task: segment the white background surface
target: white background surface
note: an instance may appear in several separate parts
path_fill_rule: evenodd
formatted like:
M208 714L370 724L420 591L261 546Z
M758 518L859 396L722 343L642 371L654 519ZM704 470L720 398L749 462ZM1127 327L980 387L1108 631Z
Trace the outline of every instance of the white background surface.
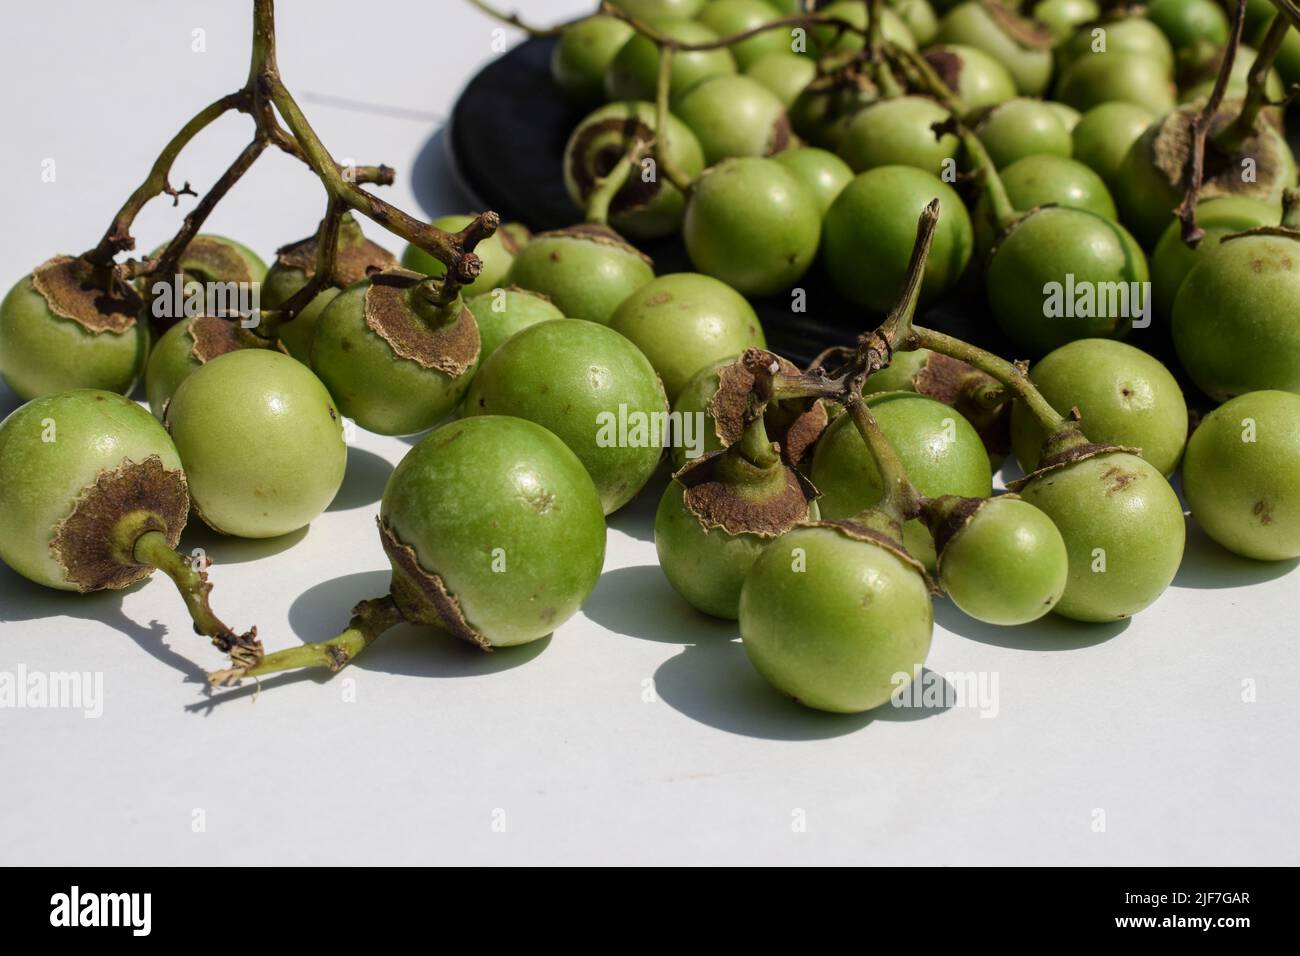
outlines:
M1297 577L1292 565L1257 565L1221 552L1192 527L1184 569L1159 603L1125 626L1090 627L1053 619L1010 631L975 624L941 600L928 667L938 672L982 672L999 680L996 717L959 707L839 718L805 711L769 691L748 663L733 626L696 616L670 589L656 566L651 522L663 477L611 522L606 572L585 610L546 642L485 656L429 631L395 630L337 678L288 677L207 699L200 679L220 656L192 633L178 599L162 575L131 592L78 596L43 590L0 566L0 670L102 671L105 709L98 720L68 710L0 710L0 863L604 862L1071 863L1299 863ZM25 6L0 32L3 287L52 254L81 251L93 244L170 134L200 106L241 84L246 74L251 3L69 1ZM367 11L353 3L280 0L279 58L284 76L335 157L396 166L400 179L385 197L427 216L464 211L432 136L462 84L490 55L490 23L455 0L389 2ZM388 574L372 520L384 480L409 442L359 433L339 500L304 533L265 543L222 539L192 524L184 543L210 552L218 611L235 627L258 624L269 649L329 637L342 627L355 600L385 592ZM207 229L242 239L269 260L276 246L313 232L324 205L319 184L295 161L269 152L212 216ZM204 190L248 139L249 121L232 115L213 127L182 156L174 176ZM145 250L171 234L181 214L160 199L139 219L136 235ZM538 20L582 10L582 0L518 0ZM192 29L206 29L206 53L191 52ZM41 182L43 159L57 161L57 182ZM1248 679L1259 699L1242 701ZM0 412L17 404L3 391Z

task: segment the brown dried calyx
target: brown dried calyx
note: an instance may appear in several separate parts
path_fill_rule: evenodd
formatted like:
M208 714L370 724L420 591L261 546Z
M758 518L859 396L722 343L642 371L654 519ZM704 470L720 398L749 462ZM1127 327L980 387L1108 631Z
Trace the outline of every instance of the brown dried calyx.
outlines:
M573 145L567 150L570 157L568 173L584 200L594 191L601 179L610 173L634 144L654 142L654 131L649 124L636 117L611 117L597 122L584 124L575 132ZM647 181L643 176L631 176L610 202L609 211L613 217L638 211L653 201L662 187L659 176Z
M708 404L708 413L714 421L716 435L725 447L739 442L753 414L753 402L765 400L755 394L765 377L773 374L798 375L801 371L791 362L764 349L750 348L736 362L720 369L718 389ZM782 458L790 465L797 465L814 446L829 423L829 412L820 400L800 400L766 402L763 413L768 435L780 445Z
M331 284L337 288L343 289L365 278L372 273L396 266L399 260L382 246L367 239L353 216L349 213L340 217L337 247ZM318 235L314 235L282 247L277 252L277 262L281 267L299 269L308 280L315 275L318 247Z
M869 509L849 519L824 520L813 523L814 527L829 528L850 539L876 545L890 552L916 571L933 593L939 593L939 588L923 564L911 555L903 545L902 528L899 522L883 511L876 509Z
M213 281L250 283L254 279L249 264L236 250L226 243L204 235L196 235L188 244L180 255L178 266L186 276L201 282Z
M1002 0L981 0L980 4L1000 28L1021 47L1032 50L1050 50L1055 43L1050 31L1041 23L1021 16L1013 10Z
M1047 474L1064 469L1075 463L1105 454L1124 453L1141 456L1140 448L1090 442L1076 423L1067 423L1067 425L1044 441L1043 454L1036 469L1030 474L1007 485L1010 491L1016 492L1032 481Z
M809 518L809 506L819 495L809 480L774 457L770 465L757 465L744 458L736 447L710 453L687 464L674 475L675 480L684 486L683 501L686 508L706 529L720 529L731 535L752 534L767 538L776 537Z
M205 315L192 318L186 330L194 343L189 353L200 363L204 364L221 355L246 348L272 348L287 354L287 350L279 340L266 339L245 329L235 320Z
M467 620L458 602L440 577L422 566L414 549L401 541L393 530L383 519L379 517L378 522L382 545L390 561L393 573L391 587L392 598L404 618L407 622L437 627L486 651L492 650L489 640Z
M1010 423L1012 404L1003 386L994 378L962 361L933 351L913 378L913 386L918 393L948 405L961 414L974 427L991 459L1000 462L1011 449Z
M140 462L125 460L116 468L101 471L93 483L83 488L69 513L55 528L49 551L62 568L67 580L81 591L125 588L147 577L153 569L135 562L129 545L147 531L160 531L174 548L188 517L189 497L185 474L179 469L167 469L158 455L152 455ZM123 528L129 531L123 541Z
M31 276L32 287L45 300L51 312L61 318L75 322L89 333L124 333L135 325L143 308L143 301L134 288L127 284L113 281L111 291L106 291L93 281L93 267L82 259L65 256L57 256L36 267Z
M476 320L459 295L443 305L430 296L426 276L395 266L372 276L364 297L365 318L368 327L389 344L395 354L430 369L435 369L453 378L460 376L477 361L481 344Z
M1236 121L1242 102L1240 98L1225 100L1210 122L1204 157L1204 179L1198 196L1200 201L1234 195L1262 195L1271 191L1287 171L1289 162L1282 152L1288 148L1275 129L1265 125L1257 128L1232 155L1226 155L1214 147L1218 134ZM1161 120L1150 142L1153 166L1176 192L1184 192L1187 187L1188 160L1193 147L1193 122L1201 109L1199 105L1194 104L1177 109ZM1255 165L1255 176L1248 182L1242 177L1242 162L1251 159Z
M955 535L969 525L975 514L989 502L992 498L969 498L958 496L946 495L935 499L929 499L923 504L922 518L933 536L936 553L941 562L944 549ZM1001 497L1018 498L1016 494L1008 494Z
M607 226L594 223L580 223L566 227L537 234L532 239L537 240L551 238L565 238L588 241L617 248L640 259L648 265L653 266L653 259L631 244L615 231Z

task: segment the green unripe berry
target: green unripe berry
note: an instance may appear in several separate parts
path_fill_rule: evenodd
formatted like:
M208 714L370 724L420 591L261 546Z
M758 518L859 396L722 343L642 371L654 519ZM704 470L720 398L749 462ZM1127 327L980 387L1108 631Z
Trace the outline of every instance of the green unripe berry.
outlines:
M845 186L853 179L853 173L846 163L833 153L816 147L798 147L784 150L772 158L792 172L799 181L815 199L822 215L826 213Z
M799 95L816 76L816 64L809 57L787 52L767 54L755 61L745 70L745 74L763 85L773 92L787 109L791 107Z
M658 46L646 36L636 34L626 42L611 62L604 76L605 96L610 101L655 101L660 55ZM675 97L707 77L736 73L736 61L729 50L721 48L706 51L674 53L670 76L670 95ZM706 43L719 38L716 33L701 23L674 19L655 23L661 34L685 44Z
M1071 136L1051 106L1039 100L1017 97L997 105L982 115L976 124L975 131L997 168L1002 169L1025 157L1042 154L1069 158L1072 150Z
M778 18L780 14L764 0L710 0L699 13L698 20L711 29L720 37L736 35L759 27ZM789 53L791 46L790 30L774 28L757 34L729 47L740 69L745 70L762 57L774 53Z
M936 41L945 44L962 44L977 48L1005 67L1021 95L1036 96L1045 91L1052 75L1053 65L1050 33L1032 21L1022 19L1007 9L974 2L964 2L951 9L940 22Z
M790 127L783 105L777 96L756 80L742 75L725 75L705 79L684 92L676 102L675 112L697 137L703 150L706 164L713 165L728 157L773 155L786 147L790 138Z
M1113 186L1127 151L1157 117L1152 111L1136 104L1124 102L1107 102L1087 110L1072 133L1073 158L1092 169L1108 184Z
M938 44L925 51L924 58L968 111L992 106L1010 99L1018 93L1015 80L1001 62L975 47L961 44Z
M517 256L509 278L510 283L546 296L567 317L605 324L622 301L654 278L653 266L649 259L608 229L592 226L581 226L536 235Z
M632 26L612 16L601 15L586 18L565 28L553 51L550 63L551 76L569 99L576 104L586 106L598 104L604 96L604 74L618 52L635 31Z
M465 305L474 315L480 335L480 365L507 340L523 329L541 322L566 318L544 295L515 288L494 290L467 300Z
M1111 221L1119 221L1116 207L1107 187L1100 177L1089 168L1073 160L1053 155L1034 155L1018 160L1001 172L1000 176L1012 206L1020 211L1050 204L1084 210ZM976 248L982 256L987 254L997 237L998 231L986 195L982 194L975 207L973 218Z
M957 155L959 142L951 133L935 138L932 125L948 118L947 111L931 100L917 96L901 96L882 100L861 110L849 121L839 144L838 153L856 173L890 164L915 167L935 176L940 176Z
M508 232L498 229L493 235L477 244L473 252L481 259L482 269L474 281L462 287L462 293L467 297L478 295L503 285L511 267L517 249L512 237ZM401 263L406 269L432 277L446 276L446 265L416 245L408 245L402 254ZM450 215L433 220L431 225L447 232L458 232L473 222L475 217L471 215Z

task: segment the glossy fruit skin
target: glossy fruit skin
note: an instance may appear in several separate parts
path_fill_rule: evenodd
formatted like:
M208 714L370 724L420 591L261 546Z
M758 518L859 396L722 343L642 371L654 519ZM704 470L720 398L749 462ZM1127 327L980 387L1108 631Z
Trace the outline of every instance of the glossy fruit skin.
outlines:
M1173 48L1159 27L1144 17L1136 15L1125 15L1117 18L1107 19L1095 25L1084 25L1057 48L1058 67L1063 72L1081 60L1088 59L1102 61L1113 55L1137 56L1163 69L1167 75L1172 71L1175 59ZM1112 62L1111 69L1121 70L1128 63ZM1103 38L1097 34L1098 29L1104 33L1104 49L1094 49L1100 46Z
M714 76L697 83L679 97L674 108L683 123L695 133L704 154L706 164L711 166L728 157L771 155L785 146L790 134L784 106L774 93L757 81L743 75Z
M938 561L938 579L950 598L966 614L978 620L1003 626L1014 626L1034 621L1051 611L1063 596L1068 580L1068 553L1060 533L1047 514L1017 497L1004 495L990 499L947 544Z
M918 47L928 46L934 42L938 34L939 22L933 6L926 0L888 0L890 6L911 34Z
M844 161L833 153L816 147L803 146L784 150L772 157L792 173L816 200L820 213L824 216L845 186L853 179L853 172Z
M711 616L733 620L738 617L741 590L747 573L772 538L750 533L733 535L720 528L706 528L684 505L682 484L675 480L669 483L660 501L655 518L655 544L660 565L674 590L694 608ZM817 504L812 502L806 520L815 521L818 517Z
M654 102L659 66L659 50L652 41L642 35L635 35L620 49L604 75L605 96L610 101L634 100ZM734 57L725 49L695 52L678 52L673 58L669 95L676 97L695 84L709 77L736 73L737 69ZM716 33L697 21L666 20L656 24L659 31L665 35L687 44L705 43L718 38Z
M669 397L674 399L698 371L718 360L737 355L749 347L765 348L766 341L756 313L746 299L726 284L708 276L696 273L677 273L658 277L627 298L610 319L610 327L631 341L648 359L658 374Z
M1139 298L1145 303L1144 285L1149 276L1144 254L1134 238L1121 225L1084 210L1049 206L1022 218L1000 238L990 255L985 275L988 301L998 325L1026 352L1039 356L1076 339L1097 337L1122 338L1131 329ZM1068 314L1089 311L1085 308L1069 308L1071 280L1076 298L1090 288L1094 297L1093 315ZM1049 288L1060 294L1049 297Z
M849 121L839 142L838 154L855 173L887 165L903 165L915 167L937 177L943 173L945 165L957 156L959 140L949 133L936 140L931 126L947 118L947 112L932 100L917 96L900 96L882 100L861 110Z
M925 51L924 57L953 91L967 110L975 110L995 105L1016 96L1018 90L1014 79L1002 63L976 47L953 43L934 45Z
M480 336L480 368L490 355L512 336L523 329L541 322L566 318L546 297L525 290L512 288L497 290L466 300L465 304L475 316Z
M342 413L367 430L386 435L408 435L430 428L451 412L461 400L477 368L477 360L457 376L395 354L391 345L368 326L365 311L366 294L371 284L367 279L350 287L334 299L319 318L312 347L311 368L335 398Z
M1143 244L1153 247L1174 217L1173 210L1182 202L1184 187L1171 183L1168 175L1157 168L1155 158L1163 124L1156 122L1131 147L1124 159L1114 187L1114 196L1124 221ZM1283 191L1296 183L1296 160L1281 134L1270 122L1257 123L1259 134L1247 144L1245 155L1255 155L1256 150L1265 150L1277 160L1275 168L1267 169L1264 162L1259 163L1257 180L1249 184L1233 179L1230 193L1280 205ZM1201 194L1203 200L1223 196L1223 188L1207 174L1207 180ZM1195 114L1195 107L1181 107L1180 115ZM1233 103L1228 103L1228 116L1232 115Z
M1106 54L1086 54L1063 71L1055 92L1058 99L1085 113L1099 105L1115 101L1134 103L1159 116L1168 113L1175 105L1174 87L1166 66L1158 60L1134 53L1110 52Z
M698 15L698 21L711 29L720 37L735 35L753 29L778 18L780 14L764 0L709 0ZM735 44L730 49L740 69L745 70L761 57L773 53L789 53L791 49L791 37L788 29L772 29Z
M1035 477L1018 491L1022 498L1047 513L1060 531L1069 555L1069 582L1055 612L1071 619L1087 622L1105 622L1125 619L1153 603L1173 580L1181 561L1185 540L1185 524L1181 504L1169 484L1151 464L1129 453L1105 453Z
M1153 112L1142 106L1124 102L1107 102L1086 111L1072 133L1073 158L1089 167L1112 187L1128 150L1156 118Z
M150 338L147 321L138 320L124 332L90 332L77 322L55 314L47 301L34 287L30 273L18 281L0 303L0 376L21 399L28 400L72 389L91 388L126 394L132 390L144 369L149 349Z
M598 495L582 464L557 437L535 423L502 416L482 416L450 422L431 433L409 451L390 476L381 504L380 517L402 543L414 549L422 569L438 575L468 622L494 647L521 644L546 636L575 614L594 588L604 561L606 530Z
M514 257L507 239L499 231L478 244L474 251L482 263L482 269L478 277L471 283L462 287L462 294L468 298L489 291L502 285L510 270ZM446 275L446 268L444 264L417 246L408 245L401 256L401 264L409 270L433 277L440 277ZM458 232L470 224L475 217L471 215L450 215L433 220L432 225L447 232Z
M1218 45L1226 44L1229 33L1229 22L1223 8L1212 0L1153 0L1146 8L1146 16L1159 27L1177 51L1198 41L1205 41Z
M1027 96L1037 96L1045 91L1052 75L1053 61L1050 46L1034 47L1020 44L999 24L985 7L976 2L965 2L953 7L941 20L936 38L939 43L968 45L980 49L1005 67L1015 82L1018 92Z
M956 192L938 177L909 166L883 166L860 174L841 193L825 217L823 235L824 263L838 291L858 304L881 314L890 310L899 297L915 236L916 223L924 207L934 198L940 198L942 210L926 267L921 292L921 304L931 301L955 284L971 258L973 239L970 217Z
M807 707L837 713L859 713L887 703L899 684L894 675L916 676L928 653L933 627L933 611L927 585L916 569L880 545L853 539L825 526L797 527L766 546L746 576L740 598L739 619L743 646L758 672L776 688Z
M165 406L183 381L203 364L191 354L195 343L190 331L191 319L185 319L171 326L158 340L152 350L146 367L145 382L147 400L154 415L161 420Z
M1072 150L1071 137L1052 107L1039 100L1017 97L1000 104L983 115L976 125L975 131L997 168L1001 169L1028 156L1042 154L1068 158Z
M585 210L597 181L613 169L637 139L647 141L653 137L657 122L656 110L653 104L645 102L621 102L608 104L593 111L575 128L566 145L563 166L565 187L578 210ZM685 203L683 193L661 176L652 184L645 183L639 170L634 169L629 181L610 203L610 224L621 234L641 238L655 238L673 233L680 227ZM693 179L705 168L704 153L696 136L687 126L670 113L668 117L665 148L667 157L684 174Z
M810 58L786 51L779 53L770 53L754 61L745 71L745 75L757 81L772 91L787 109L793 104L798 96L816 75L816 65Z
M602 15L587 18L565 28L554 48L550 62L551 76L572 103L584 106L595 105L604 97L604 74L618 52L635 31L632 26L612 16Z
M697 270L724 281L745 296L770 296L790 288L807 270L817 252L822 227L817 202L788 168L769 158L745 157L725 160L707 171L698 181L687 205L683 233L688 255Z
M1066 104L1057 101L1049 100L1043 103L1057 116L1058 120L1071 136L1074 129L1082 118L1081 112Z
M864 49L865 43L860 34L845 30L836 38L836 31L830 27L814 27L810 32L810 48L823 54L856 52ZM916 40L899 15L886 6L882 11L881 35L883 39L908 50L916 50ZM847 21L863 28L867 23L866 7L858 0L838 0L833 3L819 7L817 12L825 17Z
M1224 236L1262 226L1280 224L1281 210L1277 205L1244 197L1221 197L1203 201L1197 204L1197 223L1205 234L1196 249L1189 248L1181 239L1181 224L1176 221L1170 223L1154 248L1150 262L1153 301L1157 317L1166 321L1171 318L1177 293L1188 273L1213 250Z
M1100 14L1100 8L1094 0L1041 0L1032 6L1032 17L1049 30L1055 42L1060 43L1072 35L1080 25L1097 19Z
M1234 553L1258 560L1285 560L1300 556L1300 395L1273 390L1262 390L1234 398L1206 416L1190 438L1183 468L1183 488L1194 518L1212 539Z
M613 6L617 7L636 18L647 22L655 23L665 20L688 20L699 15L708 0L611 0Z
M324 385L305 366L285 354L266 349L248 349L224 354L203 365L182 383L168 407L165 422L185 467L195 511L215 530L240 537L265 538L286 534L310 523L330 504L342 483L347 457L340 415Z
M471 385L465 401L465 416L508 415L533 421L553 432L578 457L594 481L605 514L612 513L632 498L651 477L662 455L664 435L657 444L646 435L638 442L628 430L629 441L623 443L616 429L619 421L651 423L656 416L666 422L667 398L650 362L632 343L608 327L567 319L533 325L512 337L484 364Z
M545 295L568 317L606 324L616 308L625 298L654 278L653 267L647 259L635 250L609 237L572 234L560 231L537 235L517 256L509 277L509 283Z
M716 432L716 422L708 413L708 406L719 386L719 370L732 362L738 357L733 355L722 358L700 369L678 393L672 402L672 411L683 420L690 416L699 416L689 427L693 428L692 437L698 434L703 438L699 451L701 456L724 447ZM685 436L681 436L669 447L673 470L679 469L689 461L699 456L690 456L684 440Z
M1050 155L1031 155L1015 162L1002 171L1001 176L1009 198L1014 208L1024 210L1051 204L1089 211L1107 220L1119 221L1114 202L1104 182L1089 168L1071 159ZM996 225L985 196L981 196L975 207L973 218L976 246L982 256L987 255L997 235Z
M1091 441L1141 449L1143 457L1165 476L1171 475L1180 461L1188 430L1188 414L1185 400L1174 377L1157 359L1130 345L1105 339L1085 339L1065 345L1048 354L1031 368L1030 377L1044 398L1062 415L1077 407L1082 414L1081 426ZM1045 433L1019 401L1012 409L1012 444L1017 458L1026 474L1038 467Z
M958 412L939 402L914 392L900 391L870 395L866 401L915 485L925 496L955 495L965 497L987 497L993 491L989 457L977 432ZM884 490L876 465L849 415L841 415L825 430L814 452L810 478L822 495L818 502L824 520L848 518L879 503ZM904 525L904 543L909 553L930 568L935 564L933 537L918 519Z
M1300 240L1280 236L1250 235L1223 241L1188 273L1175 299L1172 327L1174 343L1180 361L1196 385L1220 403L1247 392L1269 389L1300 392L1300 293Z
M71 513L79 496L103 471L118 469L125 461L141 462L156 454L167 471L181 470L181 462L172 441L161 424L140 406L120 395L102 390L80 389L45 396L21 406L0 423L0 560L33 582L56 589L78 591L49 549L58 525ZM48 421L53 423L52 441L43 440Z

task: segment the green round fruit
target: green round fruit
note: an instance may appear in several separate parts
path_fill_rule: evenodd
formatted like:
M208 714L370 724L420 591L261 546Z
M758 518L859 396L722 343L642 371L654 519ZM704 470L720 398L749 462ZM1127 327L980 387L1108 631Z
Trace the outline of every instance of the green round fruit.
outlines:
M908 475L922 494L932 498L947 495L975 498L989 496L992 490L991 463L980 437L967 420L949 406L913 392L901 391L869 395L867 402L884 433L902 461ZM822 495L818 502L824 520L849 518L880 503L884 487L877 467L850 416L842 415L829 425L817 444L809 477ZM910 554L929 567L935 560L933 537L922 522L913 519L904 526L904 543Z
M1117 222L1118 214L1109 192L1101 178L1089 168L1073 160L1054 155L1034 155L1018 160L1002 171L1000 175L1012 206L1018 210L1027 210L1051 204L1089 211L1105 219ZM982 194L975 207L973 218L976 246L982 257L987 254L997 236L998 231L986 197Z
M494 290L467 300L464 305L474 314L480 337L480 367L492 353L516 333L523 329L541 322L566 318L544 295L516 288Z
M657 117L654 104L642 102L620 102L606 105L594 111L575 128L566 146L563 163L565 185L571 199L580 210L585 210L600 180L611 172L636 142L648 142L654 139ZM621 233L638 237L652 238L672 234L680 227L685 203L682 193L664 177L655 176L649 183L637 167L609 204L610 223ZM695 178L704 169L704 155L698 140L688 127L669 113L663 155L689 178Z
M1173 48L1159 27L1144 17L1131 14L1120 14L1119 16L1088 24L1078 30L1057 49L1058 68L1063 72L1082 60L1104 61L1116 55L1136 56L1162 69L1167 76L1172 72L1175 59ZM1127 62L1112 61L1111 69L1119 70L1128 66Z
M660 377L669 396L675 398L697 372L720 359L736 355L751 347L764 348L766 343L757 315L746 299L726 284L708 276L695 273L678 273L658 277L626 299L610 319L610 327L634 343L649 360Z
M0 303L0 376L21 399L28 400L75 388L91 388L126 394L131 391L143 370L149 350L148 324L140 320L143 302L130 286L123 286L111 297L88 288L82 264L70 257L54 257L18 281Z
M936 40L944 44L961 44L979 49L1004 66L1022 95L1037 96L1045 91L1053 71L1052 38L1046 28L1017 16L1007 8L974 2L963 2L952 8L941 20Z
M650 260L611 230L588 225L542 233L534 237L516 258L509 279L511 284L545 295L566 317L606 324L621 301L654 278L653 266Z
M1112 187L1128 150L1156 118L1153 112L1142 106L1125 102L1107 102L1089 109L1082 117L1072 134L1072 157L1090 168Z
M875 103L880 99L879 91L873 85L858 78L826 77L809 84L788 107L788 113L794 132L805 141L815 146L833 151L838 149L851 122L862 109Z
M807 707L839 713L868 711L889 701L895 691L919 674L928 652L933 628L933 611L927 584L916 568L877 543L851 538L837 528L817 525L791 530L766 546L745 577L738 613L744 648L758 672L776 688Z
M1020 491L1021 498L1045 512L1057 526L1067 547L1070 574L1065 592L1054 610L1067 618L1087 622L1108 622L1127 618L1153 603L1172 581L1181 562L1185 540L1185 523L1181 504L1166 480L1151 464L1134 455L1116 452L1098 455L1032 478Z
M982 115L976 124L975 131L997 168L1001 169L1019 160L1032 155L1049 155L1068 158L1072 151L1072 140L1053 107L1040 100L1017 97L997 105Z
M1136 53L1110 52L1104 54L1086 54L1064 70L1057 85L1056 98L1085 113L1102 104L1118 101L1136 104L1159 116L1168 113L1175 105L1175 87L1169 75L1169 67L1156 59L1151 59Z
M349 212L341 218L333 278L293 320L279 327L276 334L291 356L309 365L316 324L324 310L343 289L366 278L368 274L396 266L398 261L387 249L367 239L353 216ZM279 308L308 283L314 275L317 258L317 236L313 235L278 250L276 260L267 273L261 292L261 307L268 309Z
M750 31L779 18L780 14L764 0L710 0L698 14L698 20L722 38ZM731 52L741 70L746 70L761 57L774 53L790 53L792 41L789 29L774 28L757 34L730 47Z
M1220 403L1247 392L1269 389L1300 392L1300 292L1300 238L1262 233L1223 240L1188 273L1175 299L1172 324L1174 344L1181 364L1199 388Z
M635 34L616 54L604 76L605 98L611 101L655 101L660 60L659 49L647 36ZM670 77L670 95L675 97L705 78L736 73L736 60L726 48L695 52L677 52L673 58ZM655 23L661 34L685 44L705 43L718 39L717 33L700 23L674 19Z
M1096 0L1041 0L1032 6L1032 18L1046 28L1055 43L1060 43L1074 34L1079 26L1097 19L1100 15L1100 8Z
M532 422L501 416L485 416L453 421L432 432L408 452L389 478L381 504L381 525L401 544L413 550L420 569L434 578L453 609L458 631L481 645L500 647L521 644L544 637L574 615L596 585L604 560L606 531L599 499L585 468L559 438ZM395 581L405 574L394 561Z
M674 590L696 609L711 616L735 620L738 616L741 590L747 573L772 538L754 533L731 534L721 527L706 528L684 505L684 486L674 479L667 487L657 509L655 521L655 544L660 565ZM818 518L817 504L811 503L805 520L814 521Z
M754 61L745 71L745 75L757 81L774 93L786 109L791 107L799 95L816 76L816 64L809 57L788 52L770 53Z
M1036 507L1013 495L1005 495L984 501L946 543L939 556L937 570L942 587L961 610L979 621L1006 626L1026 624L1050 612L1063 596L1068 580L1068 556L1064 540L1051 519Z
M418 274L394 269L352 286L336 297L319 318L312 349L311 366L334 397L342 414L369 431L389 435L415 434L436 424L457 406L476 370L481 348L475 319L459 297L444 307L423 299Z
M1176 297L1187 274L1215 248L1224 236L1258 227L1280 224L1281 211L1278 206L1258 200L1241 197L1223 197L1198 202L1196 218L1198 226L1204 231L1204 237L1194 250L1182 241L1181 222L1175 221L1168 225L1152 252L1151 269L1152 297L1157 318L1167 321L1171 318Z
M688 200L683 232L688 255L697 270L722 280L744 295L761 297L787 290L805 274L817 251L822 224L817 201L783 164L767 158L745 157L725 160L702 174Z
M1061 414L1068 414L1073 406L1082 412L1081 426L1091 441L1140 449L1143 457L1165 476L1171 475L1179 463L1188 433L1188 412L1182 392L1172 374L1155 358L1127 344L1104 339L1084 339L1063 346L1050 353L1033 366L1029 376L1044 398ZM1019 401L1012 407L1012 446L1024 472L1029 473L1037 469L1046 435L1037 421Z
M947 164L952 166L960 145L957 137L951 134L935 137L932 125L948 118L948 112L932 100L918 96L900 96L881 100L860 110L848 123L839 141L838 152L853 171L858 172L889 165L904 165L918 168L935 176L942 175Z
M937 176L908 166L884 166L862 173L846 186L826 215L823 240L824 260L829 275L840 292L856 303L877 313L886 313L899 299L915 238L918 218L931 199L940 198L942 209L922 282L921 303L930 302L957 283L970 260L973 242L971 221L957 193Z
M286 534L307 525L329 505L341 485L348 455L340 415L327 389L306 366L281 353L266 349L246 349L219 356L191 374L180 386L168 407L165 422L184 465L195 510L212 529L239 537L264 538Z
M162 425L140 406L120 395L100 390L84 389L56 393L26 403L0 423L0 560L31 581L53 588L70 591L125 587L145 577L151 569L130 563L129 556L87 553L68 546L76 530L69 517L88 504L157 515L158 522L144 527L165 531L173 546L185 523L187 508L184 476L175 446ZM96 557L113 568L95 567Z
M604 74L619 51L635 32L632 26L612 16L601 15L589 17L565 27L552 53L550 64L551 77L572 102L584 106L596 105L604 97Z
M792 173L816 200L820 213L824 216L839 194L853 178L853 171L834 153L815 147L798 147L784 150L772 157Z
M611 4L637 19L653 24L666 20L688 20L699 15L708 0L610 0Z
M1183 467L1183 488L1194 517L1212 539L1236 554L1259 560L1284 560L1300 557L1300 395L1265 389L1234 398L1206 416L1190 438Z
M608 327L578 320L565 319L537 324L519 332L497 350L476 375L465 400L465 415L507 415L530 420L552 431L577 456L592 477L605 514L611 513L633 498L655 471L666 443L668 402L652 365L634 344Z
M205 316L197 316L175 323L160 338L152 350L146 367L145 382L146 396L153 414L160 419L164 416L166 406L181 383L204 363L221 354L244 348L274 348L273 341L260 338L230 320Z
M1082 114L1071 106L1055 101L1043 101L1047 107L1052 110L1068 133L1072 135L1075 128L1082 118Z
M922 55L949 89L953 91L967 112L995 105L1014 97L1018 92L1015 80L1001 62L975 47L959 44L942 44L929 47Z
M503 285L512 265L516 248L511 235L500 230L478 244L473 251L482 261L482 269L474 281L462 287L463 294L467 296L478 295ZM401 265L414 272L433 277L446 276L446 268L444 264L417 246L408 244L401 257ZM475 220L474 215L450 215L433 220L431 225L447 232L459 232Z
M846 30L840 33L833 26L814 26L811 32L812 45L821 55L851 53L864 50L865 42L860 33ZM887 7L882 9L881 26L882 39L908 50L916 50L916 41L903 21L895 11ZM838 0L817 10L818 15L848 22L865 29L867 23L867 7L861 0Z
M744 75L726 75L708 78L691 87L678 98L675 111L685 125L694 132L703 150L706 164L711 166L728 157L772 155L785 148L791 135L784 107L778 97L759 82Z
M928 46L934 42L938 33L939 21L934 9L927 0L888 0L890 6L911 34L917 47Z
M915 391L915 380L917 375L926 364L933 353L926 348L895 352L890 365L872 374L867 380L866 389L868 394L895 391Z
M1229 34L1229 20L1221 6L1213 0L1153 0L1146 7L1146 16L1159 27L1176 51L1198 42L1207 42L1222 46L1227 42Z
M1019 347L1032 355L1041 355L1078 338L1122 338L1148 306L1146 286L1149 273L1143 252L1131 235L1119 224L1084 210L1057 206L1040 208L1021 217L998 240L989 257L986 273L987 300L998 324Z
M268 270L265 263L253 250L238 241L217 235L201 233L193 237L182 252L177 264L184 278L187 289L191 282L203 284L232 282L248 284L263 282ZM165 250L165 244L154 249L150 255L155 258ZM167 277L162 281L170 281L172 277Z
M690 429L689 433L675 434L670 449L670 453L674 470L679 469L692 459L722 448L722 443L717 434L715 421L708 412L708 406L719 387L719 373L722 368L733 363L736 355L722 358L700 369L678 393L672 403L672 410L682 429ZM687 439L698 438L697 447L688 447Z

